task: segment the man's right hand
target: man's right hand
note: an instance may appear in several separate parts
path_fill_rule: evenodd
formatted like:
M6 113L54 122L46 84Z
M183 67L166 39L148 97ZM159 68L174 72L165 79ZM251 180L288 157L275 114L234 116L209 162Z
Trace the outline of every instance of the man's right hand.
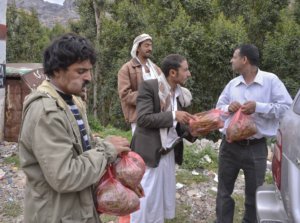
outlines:
M241 106L241 104L239 102L235 101L233 102L229 105L228 110L230 113L235 113Z
M113 145L116 149L118 154L119 154L123 152L129 152L130 150L130 146L129 148L130 144L129 142L126 138L119 136L107 136L105 139L105 140Z
M188 125L190 120L191 119L195 119L195 117L189 113L184 111L176 111L176 121L180 122L179 123Z

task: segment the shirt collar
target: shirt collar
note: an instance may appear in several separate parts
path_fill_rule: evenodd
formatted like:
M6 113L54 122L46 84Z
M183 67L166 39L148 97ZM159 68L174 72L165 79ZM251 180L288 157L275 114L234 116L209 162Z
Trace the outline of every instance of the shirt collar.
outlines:
M181 91L180 87L178 84L175 90L175 98L176 98L180 95Z
M258 69L258 71L253 82L253 83L257 83L258 84L263 85L263 78L262 73L260 69ZM242 75L240 75L239 77L238 75L235 86L237 86L241 84L245 84L246 86L246 83Z

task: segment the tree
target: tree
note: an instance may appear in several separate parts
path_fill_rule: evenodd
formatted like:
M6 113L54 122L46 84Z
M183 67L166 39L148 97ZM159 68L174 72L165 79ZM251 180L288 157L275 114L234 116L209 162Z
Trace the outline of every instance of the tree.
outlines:
M29 12L23 10L17 9L15 5L13 5L8 7L7 12L7 28L8 26L7 35L7 62L42 62L42 51L49 40L46 34L46 28L42 27L38 19L37 12L33 9Z
M266 37L266 41L263 50L263 67L268 70L278 75L285 84L290 94L294 97L299 89L300 83L300 69L299 65L300 57L300 25L296 21L292 19L292 15L286 10L281 11L281 22L277 24L276 28L273 34L269 32Z
M123 63L129 60L133 38L142 33L149 33L153 39L153 61L159 65L162 58L171 53L178 53L184 55L188 59L192 76L191 80L187 84L193 95L193 106L189 109L192 113L210 109L214 107L219 95L227 82L235 76L230 67L230 61L234 48L241 43L251 42L258 46L263 56L263 68L275 61L271 49L276 47L276 42L272 42L274 35L281 43L285 55L296 63L298 55L295 51L293 55L289 55L289 44L279 36L284 32L276 25L289 23L294 18L290 17L285 19L279 13L280 9L287 8L287 0L270 0L262 1L254 0L250 1L242 0L225 1L217 0L162 0L116 0L109 4L110 0L104 1L104 9L101 20L101 37L95 42L97 28L94 15L92 0L78 0L81 18L80 23L73 25L74 29L94 41L97 46L100 79L97 84L102 87L97 87L98 95L93 97L97 102L97 113L101 112L103 126L110 123L118 127L126 127L121 109L117 91L117 73ZM296 44L297 40L291 38L297 36L297 32L289 32L287 38ZM292 81L295 77L286 73ZM293 65L290 70L294 71L297 67ZM265 44L270 44L266 49ZM90 102L89 108L93 107ZM286 10L283 14L289 13ZM291 81L287 84L291 86Z
M218 0L219 2L220 8L227 18L234 20L239 16L243 16L250 43L255 44L260 49L263 47L265 36L267 32L272 32L276 24L279 20L279 14L280 10L288 6L288 0L263 0L265 1L257 0Z
M48 36L49 40L53 40L55 38L64 34L65 33L69 32L69 29L57 23L50 29L46 28L47 29L47 33L46 35Z

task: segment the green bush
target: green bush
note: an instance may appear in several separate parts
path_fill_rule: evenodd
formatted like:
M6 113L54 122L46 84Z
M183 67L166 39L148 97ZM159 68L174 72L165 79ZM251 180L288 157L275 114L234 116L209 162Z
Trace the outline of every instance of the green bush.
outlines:
M104 130L103 126L101 126L100 122L91 115L88 115L88 119L89 125L91 129L92 132L100 132Z
M198 151L200 150L196 148L196 144L191 146L186 146L184 150L184 160L182 166L182 168L190 170L199 169L211 169L216 170L217 168L218 159L218 155L216 151L213 148L209 147L202 149L204 150ZM204 158L205 155L207 155L211 158L212 162L208 163Z

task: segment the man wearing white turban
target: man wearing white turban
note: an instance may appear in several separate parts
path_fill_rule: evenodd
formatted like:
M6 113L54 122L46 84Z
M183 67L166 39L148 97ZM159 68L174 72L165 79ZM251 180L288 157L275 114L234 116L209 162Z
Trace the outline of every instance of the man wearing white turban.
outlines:
M121 102L122 109L126 122L129 122L131 124L132 132L133 133L135 129L136 125L136 120L137 116L136 111L136 102L138 87L142 81L151 79L155 79L162 73L159 67L153 63L150 59L152 52L152 37L147 34L141 34L134 39L132 48L131 53L132 59L126 63L122 66L118 73L118 91Z

